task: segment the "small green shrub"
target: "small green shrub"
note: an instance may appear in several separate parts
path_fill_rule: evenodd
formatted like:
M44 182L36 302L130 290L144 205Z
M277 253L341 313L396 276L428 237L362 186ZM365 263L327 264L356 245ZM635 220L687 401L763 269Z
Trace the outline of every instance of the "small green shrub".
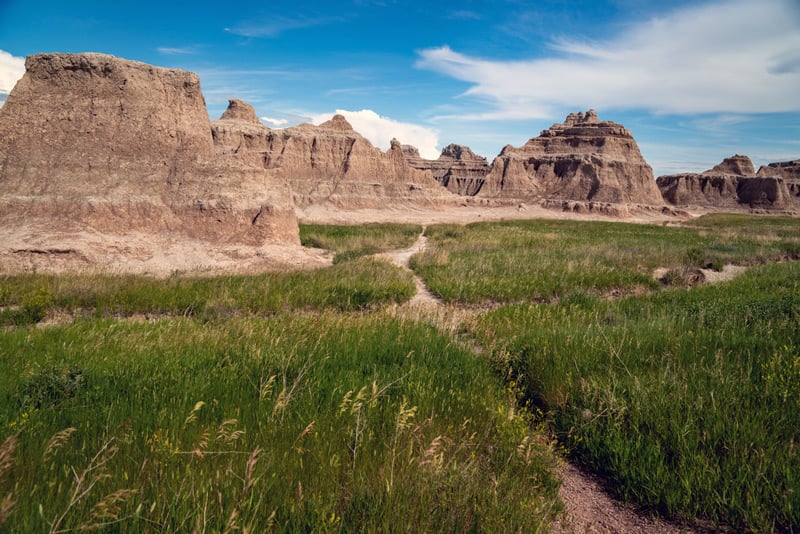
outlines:
M60 367L50 366L37 371L23 386L20 396L23 409L33 408L38 409L48 406L56 405L67 399L74 397L85 384L85 375L83 371L78 369L71 369L65 366Z

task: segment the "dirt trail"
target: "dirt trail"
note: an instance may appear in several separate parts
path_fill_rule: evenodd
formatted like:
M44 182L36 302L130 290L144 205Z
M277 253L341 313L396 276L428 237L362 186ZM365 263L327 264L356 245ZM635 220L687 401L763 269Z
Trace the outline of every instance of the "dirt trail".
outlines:
M564 462L558 471L563 480L559 495L565 506L564 516L556 523L552 531L554 533L632 533L675 534L683 532L687 533L698 532L690 528L669 523L657 517L652 517L638 511L630 505L623 504L611 497L597 480L591 476L583 473L573 465Z
M663 533L668 534L693 531L684 527L678 527L658 518L653 518L636 510L632 506L621 503L609 495L598 481L563 460L559 473L563 480L559 495L565 506L565 513L552 529L552 533ZM413 298L400 308L408 310L416 307L418 311L436 314L433 320L443 326L463 319L456 309L445 308L441 300L430 293L422 279L415 274L413 276L417 291ZM409 248L375 255L410 271L410 259L414 254L424 251L427 247L427 239L424 227L416 242Z
M423 280L410 270L410 259L414 254L424 251L427 247L427 238L425 235L425 227L424 227L417 240L410 248L378 254L377 256L386 259L412 273L414 282L416 287L416 293L408 303L409 306L415 306L419 305L428 306L441 306L442 302L429 291Z

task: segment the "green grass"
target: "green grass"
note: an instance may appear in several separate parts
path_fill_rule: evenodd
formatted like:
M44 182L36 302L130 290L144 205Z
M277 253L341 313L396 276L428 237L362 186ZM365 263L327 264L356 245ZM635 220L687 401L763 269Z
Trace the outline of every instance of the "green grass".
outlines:
M428 227L429 249L412 257L412 267L424 280L431 291L447 302L478 303L493 302L552 301L577 290L606 295L634 294L659 288L661 283L653 278L654 269L661 268L672 270L667 277L675 284L684 285L691 270L708 266L719 268L726 263L750 265L795 256L800 247L800 219L785 217L755 218L751 216L717 215L698 218L685 227L672 227L601 222L555 221L542 220L470 224L466 226L440 225Z
M320 310L331 309L345 311L365 309L387 303L406 301L414 295L415 287L409 274L386 262L363 258L346 264L315 271L212 277L192 277L176 276L163 280L142 276L77 275L73 276L42 275L38 274L0 277L0 325L18 325L36 323L52 310L62 310L102 317L141 314L161 314L191 316L209 320L233 315L250 314L267 315L289 310Z
M359 257L397 249L404 249L413 245L422 230L422 226L410 224L376 223L356 226L352 225L300 225L300 233L301 243L305 246L327 249L336 252L332 263L336 264Z
M62 276L31 275L0 277L0 357L0 528L26 532L95 527L111 531L266 530L538 531L547 529L558 512L550 435L554 435L577 462L605 476L619 496L672 518L709 520L714 527L760 531L798 529L800 519L800 263L764 264L800 257L800 218L715 214L674 227L574 221L523 221L428 227L430 249L411 260L432 291L451 303L507 303L494 311L477 312L456 331L467 346L426 324L390 317L385 304L409 300L415 289L410 274L390 264L358 255L412 245L420 227L302 227L305 243L342 253L337 265L317 271L222 277ZM684 289L692 270L728 263L753 266L745 275L724 284ZM29 326L63 310L71 314L71 323L44 328ZM655 268L670 269L671 288L652 278ZM117 320L140 314L153 322ZM474 342L484 348L480 356L466 347Z
M760 531L796 528L800 523L800 364L800 263L786 263L755 268L730 283L610 301L575 293L557 305L526 304L504 307L484 316L477 329L479 340L491 347L497 366L510 370L529 399L551 415L556 432L578 460L606 477L620 496L676 518L707 518L716 524Z
M486 360L458 346L431 327L376 315L327 314L312 316L283 315L269 319L239 318L211 324L178 317L147 323L95 320L44 329L18 328L0 333L0 436L8 463L0 450L0 506L7 494L14 503L3 529L33 532L103 526L117 531L264 530L303 531L533 531L546 529L559 510L550 447L531 427L530 418L517 408L514 393L505 391Z

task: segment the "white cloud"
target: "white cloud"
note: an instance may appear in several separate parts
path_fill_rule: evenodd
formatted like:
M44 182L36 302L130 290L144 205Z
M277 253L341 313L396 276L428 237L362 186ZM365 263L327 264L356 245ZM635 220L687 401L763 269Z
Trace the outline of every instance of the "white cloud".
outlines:
M196 47L157 47L157 52L163 55L190 55L196 53Z
M385 151L390 147L392 138L397 138L401 143L413 145L418 148L421 156L428 159L437 159L440 153L437 148L438 140L438 131L416 124L400 122L387 117L382 117L372 110L366 109L358 111L336 110L335 114L343 115L356 131L365 137L376 146ZM332 118L334 112L312 116L312 123L317 125Z
M272 118L265 116L259 118L261 121L265 122L274 127L281 127L285 126L289 124L289 120L281 118Z
M0 50L0 107L4 102L7 95L12 90L16 83L25 73L25 58L16 57L7 52Z
M267 20L245 21L233 27L225 28L226 32L245 37L262 38L275 38L287 31L309 28L327 25L343 21L342 17L336 16L314 17L308 17L303 15L299 15L294 17L274 16Z
M459 53L446 46L421 51L417 67L433 70L473 85L465 94L490 105L488 110L476 113L454 113L444 118L489 119L548 118L566 109L644 109L659 113L780 112L800 110L800 13L793 0L725 0L679 9L665 16L630 26L618 36L607 41L594 43L563 39L552 44L550 57L519 61L482 59Z

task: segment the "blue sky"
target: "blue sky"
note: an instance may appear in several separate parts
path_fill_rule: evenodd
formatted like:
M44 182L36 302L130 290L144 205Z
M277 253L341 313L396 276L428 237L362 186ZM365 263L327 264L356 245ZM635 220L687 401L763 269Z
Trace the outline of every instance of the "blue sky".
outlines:
M249 101L267 126L282 127L305 121L319 122L343 111L355 128L385 150L392 136L419 147L424 156L433 157L446 144L458 142L491 159L507 144L519 146L571 112L595 108L601 118L620 122L630 129L656 174L705 170L733 153L747 154L758 164L800 158L800 0L583 0L415 2L384 0L229 2L138 1L127 2L0 0L0 102L24 70L23 57L37 52L101 52L166 67L183 68L199 73L211 119L219 117L231 97Z

